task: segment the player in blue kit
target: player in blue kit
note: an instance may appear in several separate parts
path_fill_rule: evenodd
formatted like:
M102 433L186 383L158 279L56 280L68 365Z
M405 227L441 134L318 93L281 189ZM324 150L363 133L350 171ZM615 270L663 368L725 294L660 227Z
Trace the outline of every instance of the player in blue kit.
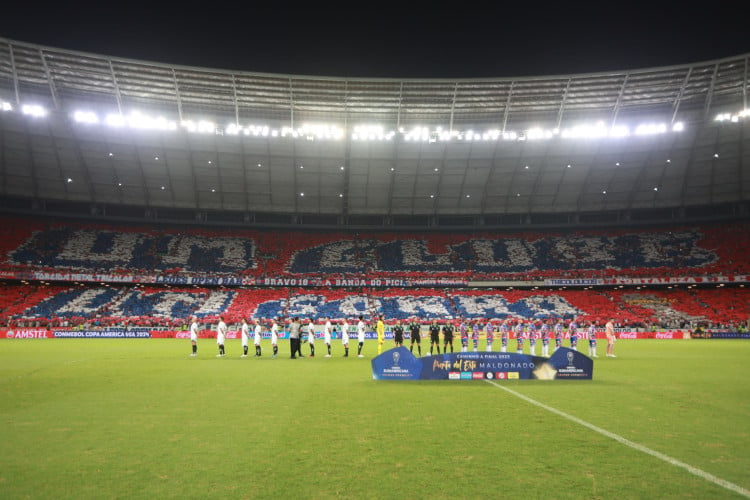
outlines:
M486 352L492 352L492 348L494 339L494 335L495 327L489 319L485 327L486 341Z
M562 345L562 341L564 333L564 323L562 318L559 318L554 327L555 345L555 350L559 349Z
M528 327L527 336L529 340L530 354L535 357L536 352L537 330L536 325L534 321L529 321Z
M461 338L461 352L468 352L468 329L465 320L462 319L459 326L459 331Z
M514 329L516 337L517 345L517 354L523 354L524 338L524 326L523 322L520 318Z
M501 339L501 352L507 352L507 347L510 327L509 326L510 319L506 318L502 323L500 327Z
M549 357L549 345L550 335L549 320L543 320L540 330L540 332L542 343L542 357Z
M470 331L473 344L473 351L478 353L478 346L479 334L481 327L478 320L475 320L470 327Z
M568 326L568 330L570 338L570 348L577 351L578 333L578 326L574 319L571 320Z

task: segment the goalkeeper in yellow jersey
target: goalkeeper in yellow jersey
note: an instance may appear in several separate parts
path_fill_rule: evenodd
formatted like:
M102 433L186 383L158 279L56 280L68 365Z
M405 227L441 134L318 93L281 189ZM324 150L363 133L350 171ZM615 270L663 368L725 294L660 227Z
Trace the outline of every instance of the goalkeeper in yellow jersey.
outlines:
M381 354L385 338L385 326L383 320L383 316L379 314L376 326L377 339L378 345L377 350L378 354Z

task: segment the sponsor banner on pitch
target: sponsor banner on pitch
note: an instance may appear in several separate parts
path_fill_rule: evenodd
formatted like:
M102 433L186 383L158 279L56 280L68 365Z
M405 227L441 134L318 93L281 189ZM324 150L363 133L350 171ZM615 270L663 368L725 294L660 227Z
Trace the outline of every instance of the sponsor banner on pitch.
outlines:
M53 334L54 338L150 338L151 336L149 331L145 330L64 330L53 330Z
M681 330L669 330L671 331L653 332L644 332L624 331L616 332L616 337L620 339L682 339L689 338L689 334Z
M704 334L703 338L720 339L750 339L750 332L742 332L720 331L709 331Z
M559 349L549 358L513 353L487 352L453 353L417 358L406 347L398 347L382 353L372 360L373 379L378 380L477 380L536 379L543 380L566 379L591 380L593 376L593 360L579 352L564 347Z
M31 339L48 338L52 338L52 334L49 330L41 328L20 328L18 329L0 329L0 338Z

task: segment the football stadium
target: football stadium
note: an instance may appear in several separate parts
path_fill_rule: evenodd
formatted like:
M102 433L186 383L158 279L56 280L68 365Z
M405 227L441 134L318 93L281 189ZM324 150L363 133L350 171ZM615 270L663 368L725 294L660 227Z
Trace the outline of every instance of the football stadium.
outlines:
M7 498L720 498L750 497L750 367L750 132L750 54L674 66L579 74L460 79L403 79L303 76L173 65L0 39L0 372L2 376L0 497Z

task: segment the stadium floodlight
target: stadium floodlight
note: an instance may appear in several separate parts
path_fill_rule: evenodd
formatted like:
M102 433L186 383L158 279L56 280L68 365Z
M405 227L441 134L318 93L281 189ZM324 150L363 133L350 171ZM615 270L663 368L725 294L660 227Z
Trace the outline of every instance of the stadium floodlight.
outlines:
M177 126L176 122L168 120L163 117L152 117L138 111L132 111L126 118L126 124L131 128L147 130L176 130Z
M745 108L738 112L734 113L727 112L718 114L714 120L720 122L729 121L733 123L737 123L741 120L747 118L750 114L750 109Z
M318 139L335 140L341 139L344 135L344 130L334 124L316 123L305 123L298 129L298 133L310 140Z
M31 116L36 118L40 118L46 116L47 112L45 108L40 105L32 104L26 104L22 106L22 113L25 115Z
M542 139L545 138L545 133L543 129L536 127L535 127L528 129L526 132L526 137L530 140Z
M594 124L582 124L560 130L560 136L564 138L591 139L606 137L610 134L610 129L601 121ZM623 131L621 128L620 130L621 134Z
M361 124L353 127L352 140L367 140L371 138L378 140L384 140L386 134L383 126L374 124Z
M215 133L216 129L216 125L212 122L204 120L200 120L197 125L197 131L200 133Z
M642 124L637 126L635 132L636 135L653 135L662 134L667 132L667 125L663 124Z
M430 140L430 132L427 127L419 126L414 126L405 136L406 140L421 141L425 142Z
M609 133L610 137L617 138L621 138L630 136L630 131L629 127L622 125L616 125L611 128Z
M675 132L680 132L684 131L684 123L682 122L675 122L672 126L672 131Z
M108 126L115 127L121 127L125 126L126 122L125 118L119 114L110 113L105 118L105 122Z
M93 112L89 111L76 111L74 114L74 120L79 123L90 124L99 124L99 118L97 114Z
M0 110L3 111L12 111L13 109L12 105L8 102L4 101L0 101Z
M230 135L237 135L239 134L241 129L237 124L233 123L231 123L225 127L225 132Z

